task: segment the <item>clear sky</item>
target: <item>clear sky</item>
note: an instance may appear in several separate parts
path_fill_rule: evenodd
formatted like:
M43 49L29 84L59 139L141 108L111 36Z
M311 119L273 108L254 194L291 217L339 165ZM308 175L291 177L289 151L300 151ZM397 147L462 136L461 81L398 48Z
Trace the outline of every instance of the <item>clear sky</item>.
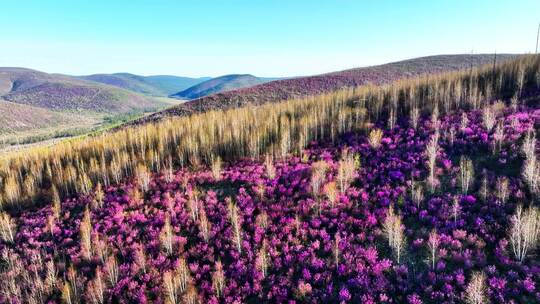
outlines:
M187 76L215 76L231 73L250 73L260 76L293 76L314 74L434 54L511 52L516 53L534 52L538 23L540 19L540 0L428 0L424 1L296 0L245 0L199 1L131 0L27 0L23 1L3 0L0 6L0 66L20 66L51 72L81 75L94 73L129 72L146 75L155 74L169 74Z

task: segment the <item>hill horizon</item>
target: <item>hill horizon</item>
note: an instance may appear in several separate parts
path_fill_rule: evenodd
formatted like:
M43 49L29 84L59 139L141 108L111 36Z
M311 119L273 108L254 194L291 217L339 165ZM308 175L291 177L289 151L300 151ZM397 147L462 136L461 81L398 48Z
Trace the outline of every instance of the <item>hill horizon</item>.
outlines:
M84 76L73 76L55 73L51 74L27 68L0 67L0 99L7 103L3 103L0 112L4 117L5 124L12 127L0 129L1 142L13 144L37 142L53 138L83 135L87 132L109 126L117 127L123 123L129 124L150 121L178 113L193 113L205 109L225 109L232 106L231 99L236 104L250 103L262 99L275 101L308 94L317 94L325 91L372 82L388 81L421 73L440 72L468 66L476 66L488 63L494 58L494 54L480 54L476 55L450 55L432 56L406 60L373 67L355 68L318 75L280 79L254 77L249 74L231 74L209 79L164 75L142 76L129 73L99 74ZM168 100L164 97L176 95L179 88L184 88L185 96L176 96L190 100L185 104L170 107L183 101ZM498 54L499 61L518 55ZM385 67L393 67L397 64L404 68L385 71ZM427 65L430 59L437 61L431 66ZM308 81L309 85L304 87L303 81ZM26 105L25 112L19 105ZM16 104L10 109L10 103ZM407 67L408 62L414 63Z
M317 75L301 77L296 77L272 81L253 86L210 95L191 100L187 102L164 110L137 120L133 123L143 123L155 120L159 120L169 116L181 116L216 109L223 109L250 104L257 104L280 101L288 99L323 93L345 87L352 87L369 84L375 85L394 81L398 79L425 74L436 73L496 63L497 59L501 62L521 55L515 54L456 54L454 55L439 55L416 58L374 66L355 68Z
M211 73L200 75L191 75L188 73L162 73L158 71L147 73L141 73L124 69L118 71L104 72L96 71L88 73L68 73L53 69L42 69L31 66L24 66L6 65L0 66L0 68L11 69L23 69L36 71L53 75L58 75L78 78L96 75L130 75L138 77L184 77L190 79L205 79L207 80L228 75L251 75L256 77L273 79L307 77L312 76L330 74L344 71L371 67L400 62L422 58L426 58L440 56L479 56L510 55L516 56L529 54L528 53L512 52L485 52L481 53L469 52L458 52L454 53L439 53L423 54L416 56L410 56L389 60L382 60L378 62L351 66L339 69L324 71L312 74L282 74L278 75L270 74L260 74L248 71L241 72L232 70L225 73Z

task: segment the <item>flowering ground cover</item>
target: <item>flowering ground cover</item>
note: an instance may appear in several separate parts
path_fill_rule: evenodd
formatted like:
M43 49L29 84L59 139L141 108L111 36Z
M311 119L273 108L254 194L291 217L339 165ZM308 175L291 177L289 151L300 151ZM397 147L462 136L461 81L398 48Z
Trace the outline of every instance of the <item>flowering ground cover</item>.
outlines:
M416 128L406 119L400 117L390 129L383 123L375 124L371 132L343 135L334 142L313 142L301 154L279 159L244 159L237 162L154 174L69 199L2 219L0 302L13 303L79 302L98 303L322 303L540 303L540 261L535 251L537 239L527 243L517 226L523 217L538 238L540 227L532 206L537 204L538 165L534 162L531 173L527 166L536 155L534 131L540 123L540 111L531 105L509 106L496 103L481 110L420 117Z

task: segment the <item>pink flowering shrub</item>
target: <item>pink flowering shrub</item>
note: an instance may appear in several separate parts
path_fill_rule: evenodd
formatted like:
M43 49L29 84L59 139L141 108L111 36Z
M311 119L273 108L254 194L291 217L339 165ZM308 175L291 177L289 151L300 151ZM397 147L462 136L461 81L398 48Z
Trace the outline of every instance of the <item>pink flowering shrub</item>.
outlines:
M484 271L486 278L486 296L493 303L540 303L540 262L534 252L521 264L512 256L508 241L510 219L518 204L528 203L537 198L529 192L521 176L521 139L529 129L538 127L540 112L524 105L516 113L507 108L499 115L505 137L494 152L494 130L486 131L480 110L466 112L468 126L461 126L462 112L441 117L435 175L438 184L433 193L428 191L426 145L436 131L429 117L422 117L416 130L400 119L395 128L384 132L380 147L375 149L368 143L367 134L344 134L337 143L312 143L303 156L292 156L274 162L275 176L269 177L263 160L246 159L224 165L218 181L209 169L176 171L171 181L161 174L152 175L144 193L136 178L106 189L102 204L95 204L96 194L83 195L62 201L60 214L56 219L50 206L35 210L25 210L13 216L17 227L14 242L1 241L0 303L27 303L31 298L42 304L63 301L95 303L109 302L128 303L284 303L449 303L464 302L467 285L473 272ZM343 192L332 193L333 202L324 195L314 195L312 189L312 164L325 161L324 185L337 181L342 152L345 148L359 160L350 186ZM401 217L406 245L403 258L397 263L385 238L383 225L390 206ZM459 188L459 164L461 155L467 155L474 163L475 178L467 194ZM81 224L86 208L90 211L90 259L83 254ZM505 203L496 197L497 177L508 178L509 196ZM410 191L413 182L425 189L423 199L414 202ZM437 231L436 247L430 252L429 242L432 231ZM487 192L483 187L482 178L487 180Z

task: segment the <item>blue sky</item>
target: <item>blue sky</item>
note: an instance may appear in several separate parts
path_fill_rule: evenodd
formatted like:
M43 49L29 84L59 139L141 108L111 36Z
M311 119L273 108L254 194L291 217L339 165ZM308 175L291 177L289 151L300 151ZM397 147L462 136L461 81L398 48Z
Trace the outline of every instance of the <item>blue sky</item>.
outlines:
M314 74L434 54L511 52L516 53L534 52L536 40L536 32L540 18L540 0L513 1L493 0L371 1L336 0L332 1L300 0L250 1L230 0L226 1L104 0L70 1L43 0L2 1L0 13L0 66L22 66L50 72L77 74L128 72L146 75L155 74L170 74L188 76L216 76L229 73L250 73L260 76L289 76Z

